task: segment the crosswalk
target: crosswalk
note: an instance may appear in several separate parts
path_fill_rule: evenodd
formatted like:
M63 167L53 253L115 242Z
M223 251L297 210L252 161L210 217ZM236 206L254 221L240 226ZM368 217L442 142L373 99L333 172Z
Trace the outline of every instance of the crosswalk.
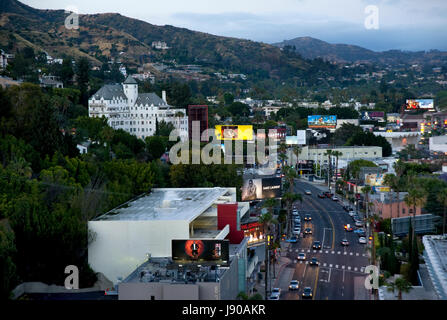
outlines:
M301 249L296 249L294 250L292 249L287 250L291 253L291 252L302 253L314 253L338 255L346 255L360 257L358 256L367 257L367 254L365 253L352 252L344 251L337 251L321 250Z
M359 272L364 273L364 271L365 267L357 267L342 265L337 265L339 264L334 265L334 264L323 263L319 265L321 266L320 267L330 268L335 269L351 271L355 272ZM294 262L296 263L308 265L310 263L307 261L299 261L295 260Z

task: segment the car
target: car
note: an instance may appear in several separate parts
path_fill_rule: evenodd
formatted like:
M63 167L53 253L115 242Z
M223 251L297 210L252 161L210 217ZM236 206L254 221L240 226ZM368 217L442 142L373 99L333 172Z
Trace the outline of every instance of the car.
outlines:
M360 220L361 219L357 214L353 216L352 215L352 219L355 223L356 220Z
M312 298L313 292L312 294L312 289L309 287L305 287L303 291L302 296L304 298Z
M321 242L319 241L314 241L313 246L312 245L313 249L318 250L322 249L321 248Z
M355 230L354 231L355 234L360 234L365 232L366 231L362 228L359 228Z
M306 228L304 231L305 234L312 234L312 229L310 228Z
M349 210L348 214L352 217L356 215L355 211L351 209L352 210Z
M367 242L366 237L360 237L358 241L360 244L366 244Z
M325 194L321 192L322 193L318 193L318 197L321 198L326 198L326 195Z
M293 236L289 239L287 239L284 241L292 243L296 243L298 242L298 238L295 236Z
M312 219L311 215L310 214L306 214L304 218L305 221L311 221Z
M337 201L340 199L336 196L333 196L332 199L333 201Z
M299 288L299 281L297 280L291 280L289 286L289 290L291 291L300 289Z
M306 258L306 257L305 253L299 253L297 257L298 260L305 260Z
M281 291L281 289L279 288L273 288L271 292L271 296L275 295L279 297L280 297Z
M349 241L347 239L343 239L341 242L341 245L344 246L349 246Z
M276 295L269 295L271 296L267 299L270 300L280 300L280 297Z
M311 265L317 265L318 267L319 263L319 262L317 258L315 257L313 257L309 263Z
M299 235L301 232L301 228L297 227L299 228L294 228L293 233L295 235Z
M345 231L350 232L354 231L353 230L352 226L350 224L346 224L344 227Z
M292 211L292 215L294 216L298 216L299 215L298 210L294 209Z
M305 190L305 194L308 195L312 195L312 192L309 190Z
M332 198L334 196L331 192L327 191L325 192L324 193L327 198Z
M363 221L360 220L356 220L355 222L355 226L358 227L362 227L363 225Z

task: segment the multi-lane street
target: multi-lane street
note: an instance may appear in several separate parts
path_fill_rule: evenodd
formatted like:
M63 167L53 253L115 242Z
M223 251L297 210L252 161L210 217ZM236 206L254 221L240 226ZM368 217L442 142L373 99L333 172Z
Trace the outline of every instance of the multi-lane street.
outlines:
M297 202L296 206L301 217L301 225L302 235L306 228L312 228L312 234L305 234L300 237L297 243L291 243L286 256L292 261L284 269L279 278L278 285L282 290L281 299L290 300L303 299L302 294L305 287L310 287L312 291L312 299L319 300L348 299L363 299L367 297L366 290L363 285L365 277L364 268L369 264L367 255L366 244L359 244L357 233L344 231L344 224L353 224L353 220L343 208L340 202L327 198L319 199L318 194L322 189L304 181L296 181L295 191L303 195L303 203ZM295 291L288 291L288 285L291 279L299 281L299 289ZM321 241L321 250L315 250L311 247L315 241ZM319 265L311 265L310 261L314 257L318 259ZM305 214L311 214L312 221L304 221ZM305 253L305 260L297 260L299 253ZM349 242L349 246L342 246L341 241L346 238ZM307 196L304 190L309 190L313 193Z

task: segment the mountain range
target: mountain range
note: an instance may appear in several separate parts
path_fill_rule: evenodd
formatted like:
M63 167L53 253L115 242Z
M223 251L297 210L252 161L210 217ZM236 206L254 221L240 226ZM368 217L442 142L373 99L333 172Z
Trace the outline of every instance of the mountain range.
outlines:
M346 44L333 44L317 39L310 37L299 37L289 40L285 40L279 43L272 44L284 49L287 45L305 58L310 59L321 58L328 61L343 62L360 62L383 63L395 64L404 63L428 63L435 64L443 61L447 61L447 52L444 52L436 50L412 52L411 51L391 50L380 52L373 51L359 46Z
M142 63L164 59L174 59L179 63L196 63L216 69L222 68L229 71L256 74L268 77L284 77L298 74L311 68L312 64L296 54L292 55L283 53L278 47L268 44L253 41L234 38L217 36L206 33L193 31L168 25L164 26L158 26L139 20L126 17L116 13L84 15L79 15L79 30L65 28L65 20L69 15L62 10L41 10L30 7L16 0L0 0L0 47L13 51L29 45L39 51L43 50L56 57L66 54L74 57L85 56L89 58L93 64L100 65L107 58L116 55L128 64L136 66ZM151 47L153 41L165 41L170 48L169 50L157 50Z

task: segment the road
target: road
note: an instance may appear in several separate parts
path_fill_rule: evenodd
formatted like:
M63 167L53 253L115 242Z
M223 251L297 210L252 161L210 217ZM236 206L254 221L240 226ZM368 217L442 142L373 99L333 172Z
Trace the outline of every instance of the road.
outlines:
M357 235L353 232L344 231L344 225L348 223L353 224L353 220L343 208L340 203L327 198L321 199L317 196L321 189L309 183L302 181L296 181L295 192L303 194L303 202L296 204L301 217L303 231L309 226L312 230L312 235L307 235L289 248L287 256L292 262L288 264L280 276L278 283L282 290L281 299L288 300L297 300L301 298L304 287L312 288L314 300L344 300L363 299L367 298L366 290L362 285L366 276L363 268L369 264L365 244L359 244ZM296 291L288 291L288 284L292 279L300 281L300 288ZM313 250L312 246L314 241L322 241L322 250ZM316 257L320 262L319 266L313 266L308 264L312 257ZM306 261L298 261L297 257L300 252L306 253ZM346 247L341 245L341 239L347 239L351 244ZM312 218L310 222L303 220L306 213L310 213ZM305 195L303 190L311 190L313 195Z

